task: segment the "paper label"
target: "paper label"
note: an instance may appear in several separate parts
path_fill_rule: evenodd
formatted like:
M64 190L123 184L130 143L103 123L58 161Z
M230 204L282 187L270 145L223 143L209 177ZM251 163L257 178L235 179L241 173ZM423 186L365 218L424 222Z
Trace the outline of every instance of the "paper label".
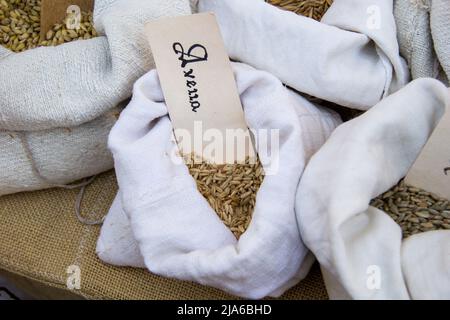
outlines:
M405 182L409 184L435 194L439 196L450 200L450 110L447 110L443 117L436 128L406 177Z
M47 33L55 24L62 23L66 16L70 15L71 19L67 23L67 29L76 29L81 21L81 12L86 12L93 11L94 7L94 0L41 0L41 34L40 32L41 39L44 39Z
M255 153L246 122L230 61L225 48L215 16L211 13L203 13L194 15L160 19L146 24L145 29L150 45L169 112L178 146L184 155L192 153L214 163L228 163L239 162L247 156L254 157ZM234 135L234 139L229 138Z

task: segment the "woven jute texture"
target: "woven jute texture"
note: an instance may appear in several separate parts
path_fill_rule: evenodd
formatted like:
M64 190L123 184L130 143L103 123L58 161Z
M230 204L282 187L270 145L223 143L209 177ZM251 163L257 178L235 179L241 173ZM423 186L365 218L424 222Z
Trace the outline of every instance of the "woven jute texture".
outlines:
M0 268L8 272L54 288L67 290L68 266L79 266L81 273L81 289L73 292L85 298L96 299L229 299L236 298L215 289L191 283L164 278L151 274L145 270L129 268L119 268L103 264L94 253L100 227L83 225L78 220L74 212L74 205L79 190L50 189L49 190L5 196L0 198ZM98 177L86 190L82 208L85 218L95 220L106 214L117 190L114 172L108 172ZM307 278L284 295L282 299L328 299L319 269L316 265Z

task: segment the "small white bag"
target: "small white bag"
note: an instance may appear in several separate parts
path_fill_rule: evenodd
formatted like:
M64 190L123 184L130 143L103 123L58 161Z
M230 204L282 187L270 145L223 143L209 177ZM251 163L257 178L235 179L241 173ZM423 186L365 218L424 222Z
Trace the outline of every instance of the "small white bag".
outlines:
M268 71L276 76L284 83L299 91L340 105L363 110L367 110L389 94L401 88L407 83L409 76L407 65L400 56L397 42L395 21L393 15L393 0L335 0L320 22L279 9L261 0L200 0L198 8L200 12L213 11L217 16L228 52L231 58L251 65L259 69Z
M384 100L362 115L338 127L325 144L312 158L305 171L299 186L296 202L296 212L300 229L304 242L316 256L321 265L330 298L377 299L416 299L433 298L450 299L450 231L436 231L415 235L403 241L400 227L385 212L369 206L370 201L392 187L405 176L443 114L450 101L449 92L443 84L434 79L418 79Z
M340 118L335 113L313 105L304 98L284 87L281 82L271 75L242 64L234 64L235 77L249 127L253 129L280 129L279 169L275 174L267 175L257 195L256 206L250 226L238 241L200 194L185 164L174 164L170 156L174 143L172 139L172 127L156 72L152 71L135 84L132 102L123 112L110 134L109 144L114 156L120 192L103 225L96 252L103 261L118 265L145 266L152 272L163 276L192 281L222 289L232 294L255 299L267 296L278 296L304 278L314 260L302 243L296 222L294 207L295 194L297 186L307 160L325 141L334 128L340 123Z

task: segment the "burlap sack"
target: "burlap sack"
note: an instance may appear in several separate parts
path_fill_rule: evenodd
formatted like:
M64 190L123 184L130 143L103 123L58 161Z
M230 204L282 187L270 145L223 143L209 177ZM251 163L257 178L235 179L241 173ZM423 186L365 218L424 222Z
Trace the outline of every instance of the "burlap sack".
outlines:
M82 225L75 216L73 210L73 204L77 195L77 190L50 189L42 191L16 194L0 197L0 269L8 271L9 275L20 288L38 298L64 298L73 297L67 289L66 283L70 274L66 273L68 266L75 265L80 266L81 276L81 289L72 291L73 295L94 299L230 299L235 298L218 290L191 283L167 279L151 274L147 270L128 268L119 268L103 264L95 255L95 246L101 227ZM83 211L88 219L97 219L106 214L117 191L114 173L109 172L99 176L86 190ZM281 299L327 299L326 291L318 268L316 265L306 279L285 294Z
M450 77L450 46L449 42L450 32L450 2L446 0L395 0L394 13L396 21L400 51L403 56L408 62L411 72L413 78L428 77L438 78L445 83L448 84Z
M0 195L21 191L35 190L68 183L112 168L112 159L106 148L106 138L119 110L115 107L130 96L133 83L154 65L148 44L143 33L144 22L157 18L190 13L189 0L158 0L154 1L122 0L98 0L94 11L95 27L101 36L90 40L77 41L54 47L42 47L20 53L12 53L0 45Z

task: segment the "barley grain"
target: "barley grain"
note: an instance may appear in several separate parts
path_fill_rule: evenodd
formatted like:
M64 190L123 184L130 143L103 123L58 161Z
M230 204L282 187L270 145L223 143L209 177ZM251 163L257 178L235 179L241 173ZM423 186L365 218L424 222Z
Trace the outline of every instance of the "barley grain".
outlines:
M50 46L59 45L64 43L82 39L86 40L98 36L93 24L92 13L88 13L82 12L82 23L81 28L69 31L66 27L67 18L60 23L55 25L51 30L47 32L45 39L40 39L40 10L41 0L0 0L0 45L15 52L20 52L40 46Z
M185 159L190 173L196 181L197 187L200 192L224 223L234 234L238 239L247 229L250 223L256 201L256 195L264 179L264 174L262 166L260 162L253 163L248 159L242 164L229 164L223 165L211 164L204 162L194 161L194 157L190 156Z
M316 20L320 20L325 13L332 4L334 0L266 0L266 2L281 8Z

